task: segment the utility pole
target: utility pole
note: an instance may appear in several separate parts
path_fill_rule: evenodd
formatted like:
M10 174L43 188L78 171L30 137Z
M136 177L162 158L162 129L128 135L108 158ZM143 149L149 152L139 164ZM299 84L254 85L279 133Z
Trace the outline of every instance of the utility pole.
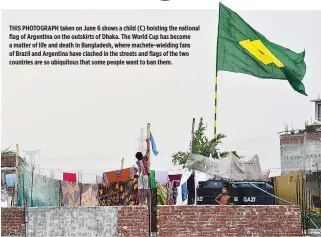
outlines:
M15 172L16 170L15 185L15 192L14 201L14 205L17 206L18 198L18 175L19 159L19 146L20 145L16 144L16 167L14 168L16 168Z

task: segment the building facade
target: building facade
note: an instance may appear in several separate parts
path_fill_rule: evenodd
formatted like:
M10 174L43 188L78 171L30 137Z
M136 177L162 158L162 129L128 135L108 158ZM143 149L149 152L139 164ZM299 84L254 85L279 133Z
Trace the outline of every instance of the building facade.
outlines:
M321 120L320 116L321 108L321 99L311 101L315 103L315 121L309 125L307 123L304 129L292 131L285 131L280 136L280 145L281 167L281 173L284 174L296 171L302 171L305 178L305 182L306 192L309 193L314 207L321 208L321 199L320 201L321 192L320 188L321 184Z

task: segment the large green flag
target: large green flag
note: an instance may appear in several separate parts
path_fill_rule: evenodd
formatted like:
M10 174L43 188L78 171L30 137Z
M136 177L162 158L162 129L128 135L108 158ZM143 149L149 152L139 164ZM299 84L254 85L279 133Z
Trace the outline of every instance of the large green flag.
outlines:
M296 53L286 48L271 42L245 22L240 16L222 4L220 2L219 9L219 25L218 32L217 55L217 70L248 74L260 78L265 78L287 80L295 91L305 95L305 88L302 82L304 76L306 72L306 65L304 61L305 51L301 53Z

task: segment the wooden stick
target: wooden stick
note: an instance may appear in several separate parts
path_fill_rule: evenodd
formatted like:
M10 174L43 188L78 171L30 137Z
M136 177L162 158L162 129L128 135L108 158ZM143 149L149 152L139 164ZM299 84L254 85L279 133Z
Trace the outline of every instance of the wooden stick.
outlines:
M124 162L124 158L122 158L121 161L121 170L123 170Z
M18 175L19 159L19 146L20 145L16 144L16 165L15 169L16 173L15 182L15 192L14 205L18 206Z
M151 205L152 201L151 194L151 187L150 170L150 123L148 123L147 126L147 148L148 166L148 191L147 189L148 195L148 200L149 218L149 237L151 234L151 226L152 220L151 222L152 214L152 210Z
M148 172L150 172L150 132L151 134L150 129L150 123L148 123L147 126L147 149L148 165Z
M194 138L194 134L195 122L195 118L193 118L192 125L191 140L191 153L193 153Z

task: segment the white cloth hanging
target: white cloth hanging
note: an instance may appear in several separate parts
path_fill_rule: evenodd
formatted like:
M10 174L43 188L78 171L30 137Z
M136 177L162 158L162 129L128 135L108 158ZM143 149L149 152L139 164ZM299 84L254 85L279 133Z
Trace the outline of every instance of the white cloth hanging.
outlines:
M186 168L182 170L180 174L182 174L181 181L179 187L177 187L177 194L176 205L188 205L188 197L183 203L182 198L182 184L186 183L189 178L190 177L192 173L187 169Z

